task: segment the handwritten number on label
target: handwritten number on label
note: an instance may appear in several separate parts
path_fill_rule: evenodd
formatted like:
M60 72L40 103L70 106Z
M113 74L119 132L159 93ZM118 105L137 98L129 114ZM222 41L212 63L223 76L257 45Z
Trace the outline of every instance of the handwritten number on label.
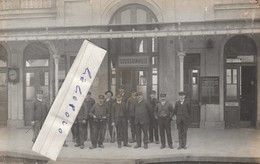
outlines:
M67 124L69 124L65 121L62 121L62 125Z
M83 74L89 73L88 74L90 79L92 78L91 73L88 67L87 67L84 72Z
M69 106L73 109L71 110L75 111L75 106L73 104L69 104Z
M74 92L78 93L79 90L80 94L82 94L81 89L79 85L76 86L76 91Z
M62 129L60 128L58 129L59 133L63 134L62 133Z

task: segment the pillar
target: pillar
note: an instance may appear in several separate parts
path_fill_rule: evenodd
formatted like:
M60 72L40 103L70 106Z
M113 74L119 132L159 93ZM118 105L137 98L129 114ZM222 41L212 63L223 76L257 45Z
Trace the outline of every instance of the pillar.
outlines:
M179 52L178 53L180 65L180 91L184 91L184 62L185 52L181 51Z

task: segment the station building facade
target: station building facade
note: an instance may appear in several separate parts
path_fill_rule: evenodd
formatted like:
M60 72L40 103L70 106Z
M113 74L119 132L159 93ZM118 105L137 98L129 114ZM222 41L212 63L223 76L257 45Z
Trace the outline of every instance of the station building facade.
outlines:
M159 94L166 93L173 104L177 100L179 91L185 91L192 107L191 127L198 128L242 128L247 127L260 128L260 56L259 52L260 44L260 8L257 0L198 0L194 1L184 0L34 0L20 0L16 1L0 0L0 125L12 127L30 126L32 108L31 103L35 97L35 91L39 89L44 90L44 96L50 105L54 99L73 62L84 39L87 39L108 51L99 71L90 90L94 98L108 90L112 90L115 95L119 86L125 86L126 90L136 89L142 92L146 98L153 89Z

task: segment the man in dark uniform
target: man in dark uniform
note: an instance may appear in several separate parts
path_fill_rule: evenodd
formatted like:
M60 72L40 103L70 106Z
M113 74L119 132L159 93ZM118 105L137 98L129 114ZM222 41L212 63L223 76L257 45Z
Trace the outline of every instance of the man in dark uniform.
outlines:
M157 100L156 95L156 91L153 90L150 95L149 100L149 102L152 108L152 112L153 114L151 115L150 116L149 134L149 141L151 144L154 140L152 139L156 138L155 139L156 144L159 144L159 140L158 127L158 121L159 120L155 119L155 115L154 114L156 106L159 101Z
M93 132L91 140L92 144L93 145L89 148L92 149L93 149L97 147L97 143L99 148L104 148L103 142L104 140L106 130L106 126L107 118L109 115L109 111L106 104L104 102L104 98L106 98L102 95L99 95L98 98L98 102L92 106L92 107L89 114L90 117L93 118L92 124Z
M137 92L136 90L132 90L131 95L132 96L128 98L127 103L128 114L129 120L131 130L132 140L131 138L130 143L132 143L136 141L136 136L135 132L136 134L135 123L135 119L134 106L136 102L136 92Z
M142 133L143 131L143 135L144 149L148 149L148 136L149 122L149 118L151 114L151 108L149 103L143 99L143 97L142 92L137 92L137 103L135 103L135 116L136 134L136 141L137 143L134 148L138 148L141 147L142 139L141 140Z
M33 136L32 140L34 143L38 135L45 120L48 113L48 110L47 103L43 98L43 92L42 90L38 90L37 92L36 90L36 99L34 100L32 104L33 106L32 110L32 114L31 123L33 131Z
M105 102L104 102L106 105L109 111L109 115L107 119L107 123L108 129L110 136L110 142L113 143L115 142L115 134L113 134L112 118L112 104L116 101L112 98L113 94L112 91L106 91L105 94L106 95Z
M117 95L116 97L116 101L112 106L112 126L116 126L117 140L118 144L118 148L121 148L122 146L122 142L125 147L130 147L132 146L128 144L127 128L128 115L126 107L126 105L123 101L122 103L122 99L121 95Z
M159 129L160 133L161 145L161 149L165 148L166 143L165 140L165 133L166 131L168 145L170 149L173 149L173 145L171 133L171 122L174 112L173 114L174 110L172 105L167 99L167 95L165 94L160 94L160 98L161 98L160 102L158 103L156 107L155 114L156 119L158 119Z
M91 96L91 92L88 92L86 97L84 101L85 105L85 112L87 116L87 121L85 125L85 128L88 129L88 123L89 125L90 133L90 137L91 139L92 131L92 118L88 118L90 117L88 115L90 110L95 103L95 101ZM86 129L85 137L85 141L87 140L88 136L87 130Z
M187 149L186 145L187 141L187 133L189 122L191 112L190 105L185 98L185 93L183 92L179 92L179 99L176 103L175 105L174 114L176 114L176 122L178 131L179 145L178 149L184 148L182 149Z
M77 147L81 147L79 148L84 149L85 134L87 133L87 129L86 127L88 114L86 110L86 104L84 101L83 103L76 118L72 127L73 136L76 143L74 146Z

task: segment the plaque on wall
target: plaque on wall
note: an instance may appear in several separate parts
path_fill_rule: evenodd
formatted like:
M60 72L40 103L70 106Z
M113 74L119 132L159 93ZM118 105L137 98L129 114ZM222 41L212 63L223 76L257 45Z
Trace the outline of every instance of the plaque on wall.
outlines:
M201 77L201 95L201 103L204 104L219 104L219 77Z

